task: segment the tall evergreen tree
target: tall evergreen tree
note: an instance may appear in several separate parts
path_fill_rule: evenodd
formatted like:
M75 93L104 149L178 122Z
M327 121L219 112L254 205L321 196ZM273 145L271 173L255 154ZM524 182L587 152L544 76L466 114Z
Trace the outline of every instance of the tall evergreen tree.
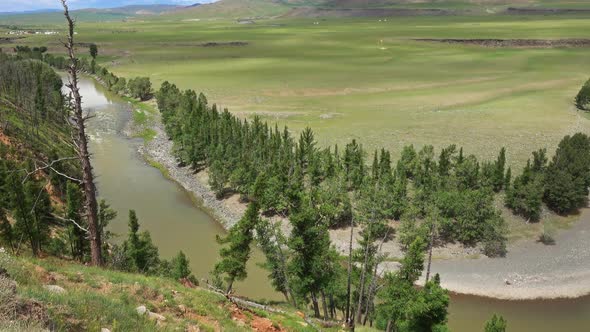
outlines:
M225 246L220 249L221 260L215 266L214 272L219 275L225 275L225 280L227 283L227 294L231 293L234 282L244 280L247 276L246 264L250 257L251 251L251 245L254 238L253 231L259 221L259 205L255 199L254 201L250 202L244 216L240 219L238 223L231 228L227 236L217 238L218 242Z
M322 292L328 281L327 276L329 275L325 269L325 263L326 256L330 251L330 241L328 231L326 225L321 222L313 203L310 197L305 197L301 204L291 216L292 231L288 244L293 253L289 268L290 274L293 276L292 281L294 291L301 299L311 300L316 318L320 316L319 305L318 299Z

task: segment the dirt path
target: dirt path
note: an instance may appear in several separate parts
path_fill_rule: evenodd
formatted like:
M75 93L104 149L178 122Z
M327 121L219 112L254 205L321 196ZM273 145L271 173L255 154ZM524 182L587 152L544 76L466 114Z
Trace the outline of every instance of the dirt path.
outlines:
M578 297L590 294L590 247L588 241L590 234L590 209L584 209L576 225L570 229L562 231L555 237L556 244L547 246L532 240L522 241L510 249L506 258L455 259L434 261L432 265L432 273L440 273L443 286L453 292L505 299L524 299Z

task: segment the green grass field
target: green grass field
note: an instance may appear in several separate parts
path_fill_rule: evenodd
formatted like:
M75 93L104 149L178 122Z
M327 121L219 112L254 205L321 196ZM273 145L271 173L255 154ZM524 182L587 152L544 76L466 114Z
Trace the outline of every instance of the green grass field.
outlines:
M163 16L152 19L102 23L80 23L78 42L98 42L101 55L99 61L117 74L125 77L149 76L157 86L166 79L182 87L205 92L211 101L245 116L256 114L288 126L295 131L311 125L321 144L344 144L354 138L359 139L368 150L386 146L396 156L406 144L445 146L451 144L463 145L467 152L488 158L494 157L501 146L507 146L509 163L523 165L533 150L546 146L551 151L564 135L578 131L589 132L590 123L586 117L575 110L572 101L579 88L590 75L589 48L496 48L413 41L414 38L534 38L539 39L590 38L590 20L582 16L489 16L399 17L381 21L375 18L325 19L269 19L250 24L239 24L232 20L189 20L184 16ZM59 37L34 36L20 42L32 45L47 44L52 52L60 52ZM208 42L228 43L232 41L248 42L246 46L200 46Z

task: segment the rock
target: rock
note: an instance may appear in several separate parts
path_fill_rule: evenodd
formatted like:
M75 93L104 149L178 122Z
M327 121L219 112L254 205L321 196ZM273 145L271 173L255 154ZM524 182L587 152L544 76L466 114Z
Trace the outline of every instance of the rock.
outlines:
M101 332L112 332L107 328L101 328Z
M166 318L162 315L148 311L148 317L153 320L156 320L160 322L166 321Z
M147 308L146 307L142 305L142 306L137 307L136 310L139 315L144 315L149 312Z
M51 293L60 294L65 293L66 291L65 289L57 285L44 285L43 287L47 290L51 292Z

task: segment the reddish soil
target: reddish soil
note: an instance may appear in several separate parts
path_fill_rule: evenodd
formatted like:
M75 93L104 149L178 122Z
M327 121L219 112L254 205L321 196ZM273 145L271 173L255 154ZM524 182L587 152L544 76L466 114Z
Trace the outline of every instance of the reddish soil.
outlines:
M245 325L249 325L254 331L265 332L286 332L286 330L279 326L275 326L270 319L261 317L257 315L252 311L248 311L249 315L246 315L243 310L235 305L230 309L231 313L232 319L236 321L241 322ZM249 318L250 315L253 318Z

